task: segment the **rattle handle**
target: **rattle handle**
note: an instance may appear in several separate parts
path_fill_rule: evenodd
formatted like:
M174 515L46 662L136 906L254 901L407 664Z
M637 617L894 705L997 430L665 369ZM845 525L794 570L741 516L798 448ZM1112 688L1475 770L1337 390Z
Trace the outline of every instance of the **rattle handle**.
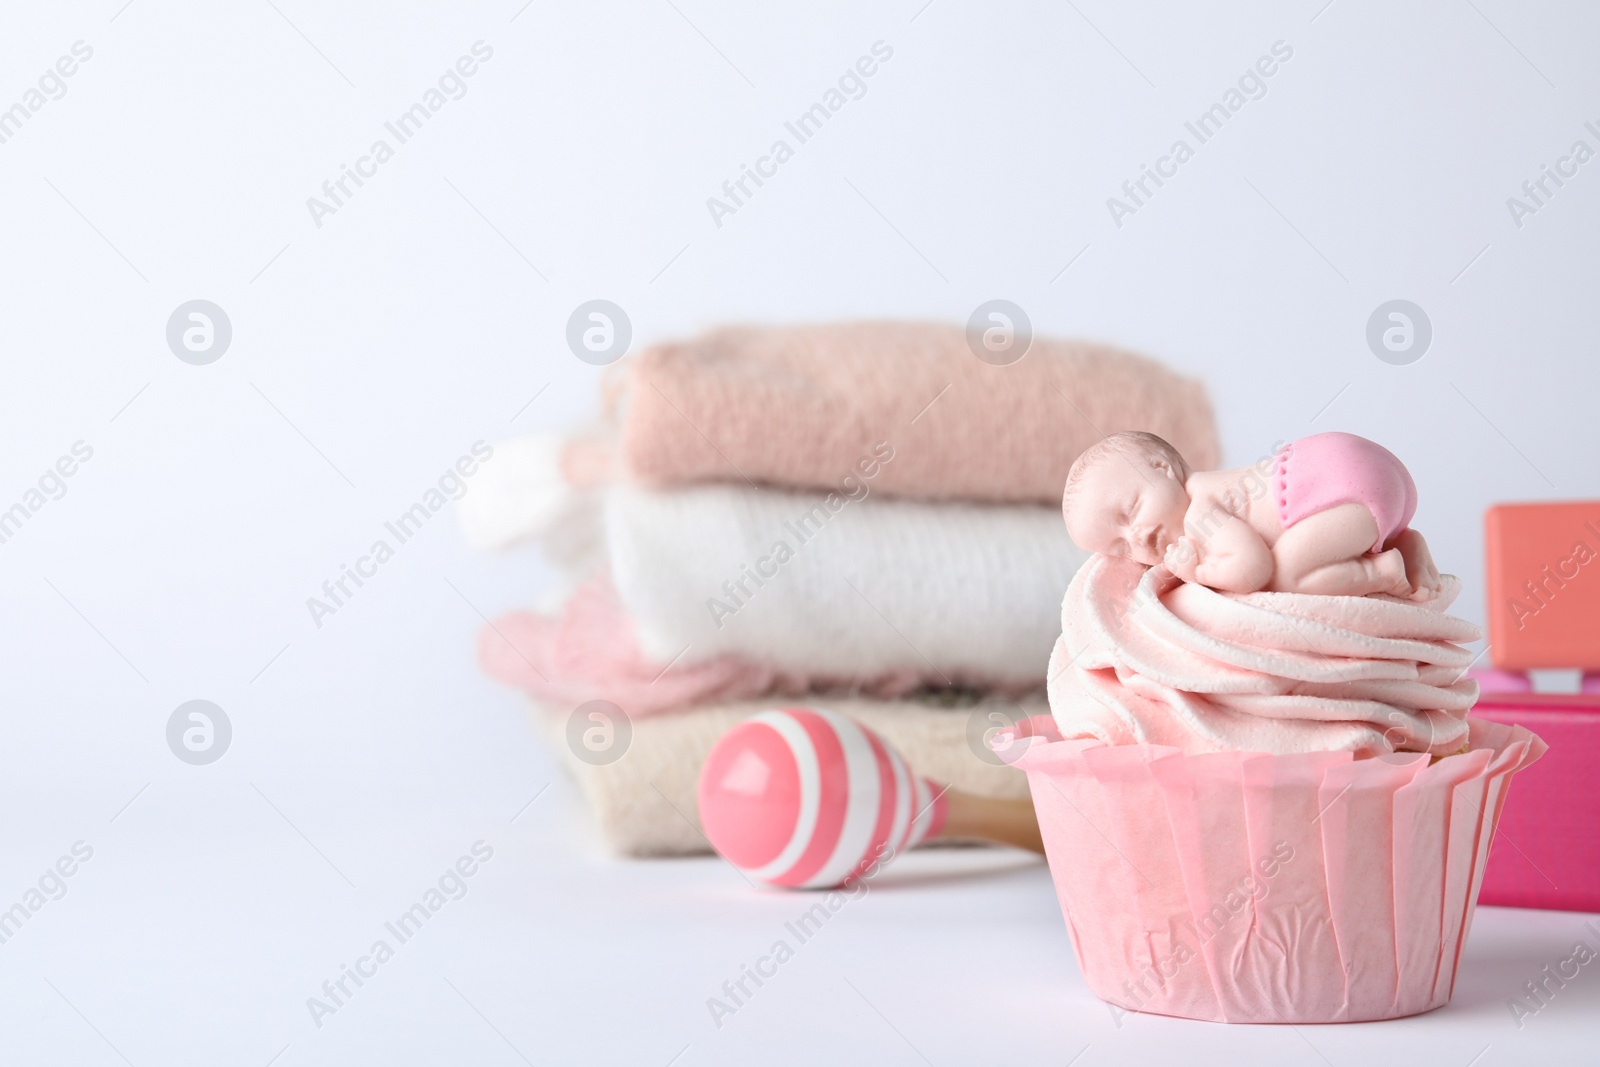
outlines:
M1042 854L1044 850L1040 831L1031 798L996 798L963 793L951 789L944 796L947 807L946 818L937 838L979 838L1006 844Z

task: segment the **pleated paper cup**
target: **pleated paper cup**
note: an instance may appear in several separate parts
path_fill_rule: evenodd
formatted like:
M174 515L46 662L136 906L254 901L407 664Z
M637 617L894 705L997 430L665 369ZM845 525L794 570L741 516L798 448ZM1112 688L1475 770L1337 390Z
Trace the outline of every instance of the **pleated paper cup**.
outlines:
M1154 745L1108 746L1098 741L1022 738L1004 755L1027 772L1054 882L1078 960L1090 990L1118 1011L1147 1012L1210 1021L1256 1023L1329 1023L1388 1019L1425 1012L1449 1002L1491 841L1511 776L1544 753L1544 742L1524 728L1472 720L1469 751L1434 761L1419 753L1356 760L1347 753L1284 755L1235 752L1193 755Z

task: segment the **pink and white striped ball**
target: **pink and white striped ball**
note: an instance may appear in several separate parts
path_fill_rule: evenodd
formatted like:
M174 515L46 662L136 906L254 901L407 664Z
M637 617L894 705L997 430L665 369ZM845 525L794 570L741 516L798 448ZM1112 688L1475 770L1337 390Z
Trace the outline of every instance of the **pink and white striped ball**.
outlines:
M753 879L788 888L836 887L871 865L914 846L939 832L947 810L940 787L912 773L902 757L874 732L837 713L804 707L765 711L733 727L716 743L702 770L698 787L699 816L708 839L722 856Z

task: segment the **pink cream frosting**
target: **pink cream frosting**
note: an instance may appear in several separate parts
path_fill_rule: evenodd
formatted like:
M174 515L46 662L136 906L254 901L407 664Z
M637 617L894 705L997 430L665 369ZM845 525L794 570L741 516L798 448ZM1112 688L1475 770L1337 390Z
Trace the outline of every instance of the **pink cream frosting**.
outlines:
M1472 623L1444 613L1462 589L1458 577L1444 574L1442 595L1424 605L1381 595L1363 597L1276 593L1228 594L1178 580L1163 568L1097 554L1076 573L1062 605L1063 632L1050 659L1048 690L1053 716L1065 738L1097 738L1110 745L1144 743L1174 746L1189 754L1233 750L1274 754L1346 750L1362 757L1397 752L1454 753L1468 738L1467 712L1478 696L1478 684L1464 674L1475 656L1460 643L1481 640L1482 632Z

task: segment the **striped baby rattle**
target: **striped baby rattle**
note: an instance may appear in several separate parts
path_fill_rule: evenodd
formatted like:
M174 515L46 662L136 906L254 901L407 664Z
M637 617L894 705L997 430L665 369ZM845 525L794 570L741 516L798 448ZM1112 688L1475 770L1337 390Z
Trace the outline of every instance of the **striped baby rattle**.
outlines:
M714 746L701 772L698 787L699 816L706 835L717 852L752 879L785 888L826 888L840 885L909 848L937 838L980 838L1042 852L1042 843L1031 800L979 797L944 788L913 774L902 756L873 731L835 712L799 707L765 711L731 728Z

